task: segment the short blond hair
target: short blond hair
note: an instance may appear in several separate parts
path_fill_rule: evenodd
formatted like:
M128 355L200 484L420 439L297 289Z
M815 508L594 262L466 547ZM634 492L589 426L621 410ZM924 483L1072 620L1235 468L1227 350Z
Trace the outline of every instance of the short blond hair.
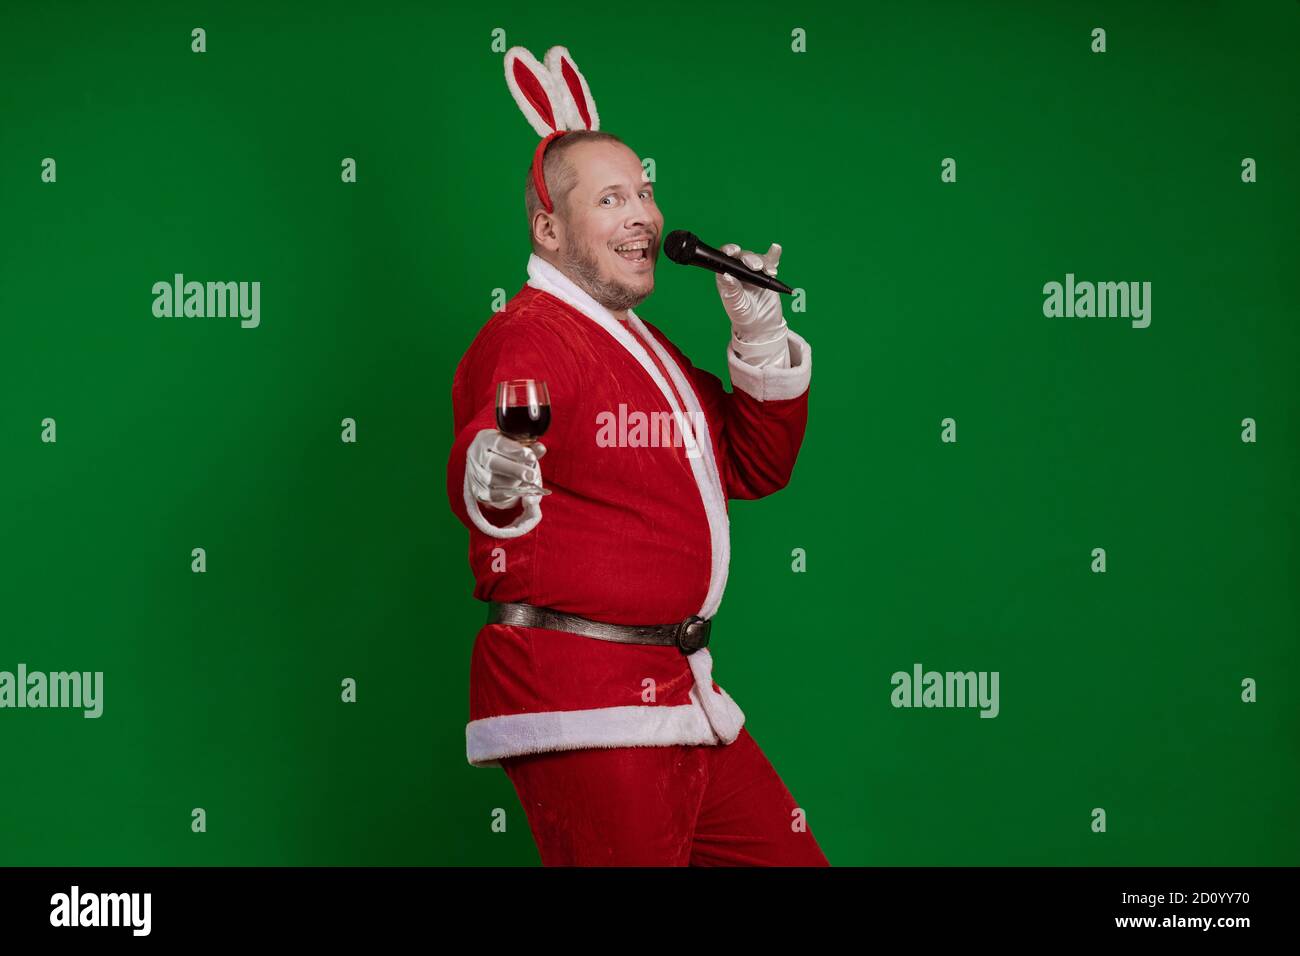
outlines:
M576 145L586 142L611 142L623 144L622 140L614 134L603 131L576 130L559 137L548 145L543 161L543 174L554 209L562 219L567 216L569 195L577 184L577 171L572 162L566 158L566 153ZM537 212L544 209L534 184L531 159L526 178L525 199L530 241L536 248L532 233L532 223Z

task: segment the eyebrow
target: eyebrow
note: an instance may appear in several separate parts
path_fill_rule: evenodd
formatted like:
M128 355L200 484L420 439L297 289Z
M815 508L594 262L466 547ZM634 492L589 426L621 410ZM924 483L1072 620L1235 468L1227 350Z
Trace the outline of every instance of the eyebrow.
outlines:
M611 184L600 189L598 193L602 194L612 189L621 189L623 188L622 184ZM647 187L653 187L653 183L647 181L640 184L642 188Z

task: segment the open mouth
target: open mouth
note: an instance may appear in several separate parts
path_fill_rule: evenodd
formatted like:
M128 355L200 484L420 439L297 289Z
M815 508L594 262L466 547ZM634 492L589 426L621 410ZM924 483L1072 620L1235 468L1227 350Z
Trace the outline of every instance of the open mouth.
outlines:
M640 239L621 244L615 247L614 251L625 260L631 262L644 262L648 260L650 243L650 239Z

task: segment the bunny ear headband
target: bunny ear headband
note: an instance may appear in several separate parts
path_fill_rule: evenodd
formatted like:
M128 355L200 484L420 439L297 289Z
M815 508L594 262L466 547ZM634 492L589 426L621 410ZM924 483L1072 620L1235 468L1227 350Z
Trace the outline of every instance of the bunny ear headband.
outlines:
M517 46L509 49L504 59L506 81L512 95L529 123L542 139L535 150L532 166L532 176L539 198L547 212L554 212L543 174L543 160L546 149L551 141L572 130L599 130L599 117L588 84L565 47L555 45L545 54L544 63L539 63L526 48Z

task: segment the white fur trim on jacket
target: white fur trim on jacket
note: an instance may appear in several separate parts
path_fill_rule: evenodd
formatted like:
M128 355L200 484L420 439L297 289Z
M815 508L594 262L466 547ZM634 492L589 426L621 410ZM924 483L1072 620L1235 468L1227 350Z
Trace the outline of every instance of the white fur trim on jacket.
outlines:
M700 423L702 434L693 437L703 454L708 481L700 482L697 468L696 475L709 520L712 539L715 543L713 549L713 572L703 605L697 615L708 619L715 614L721 602L729 571L729 521L720 476L713 451L708 424L693 387L664 347L630 309L629 322L653 349L669 372L679 392L688 406L692 421ZM684 430L689 426L678 416L678 420ZM698 464L699 459L692 459L692 465Z
M789 399L799 397L809 386L812 366L811 347L804 339L792 330L787 330L790 359L790 368L757 368L736 355L729 346L727 353L729 369L733 386L740 389L760 401Z
M533 253L528 262L529 285L546 292L567 303L598 324L626 349L646 371L664 396L678 423L685 429L689 422L701 422L703 434L695 437L701 455L688 458L704 506L711 536L711 576L705 599L697 614L703 618L711 618L719 607L727 579L729 560L729 524L721 482L705 417L694 390L676 363L633 312L629 311L628 323L637 332L635 336L604 307L599 304L552 264ZM689 415L683 413L670 387L638 338L642 339L659 355L688 407Z
M731 744L737 738L746 716L729 694L712 690L712 660L706 647L688 656L696 683L690 692L691 703L672 706L620 706L572 711L535 712L488 717L469 722L466 729L468 763L477 767L498 767L504 757L564 750L636 746L705 745Z

